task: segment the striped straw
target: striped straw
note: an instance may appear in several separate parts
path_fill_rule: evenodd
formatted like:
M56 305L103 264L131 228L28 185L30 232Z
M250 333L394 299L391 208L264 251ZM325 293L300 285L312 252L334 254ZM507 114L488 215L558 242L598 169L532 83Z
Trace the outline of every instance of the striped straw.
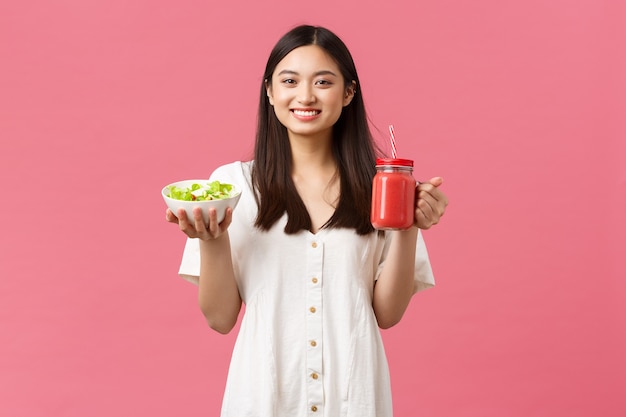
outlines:
M393 125L389 125L390 141L391 144L392 158L397 158L397 152L395 139L395 135Z

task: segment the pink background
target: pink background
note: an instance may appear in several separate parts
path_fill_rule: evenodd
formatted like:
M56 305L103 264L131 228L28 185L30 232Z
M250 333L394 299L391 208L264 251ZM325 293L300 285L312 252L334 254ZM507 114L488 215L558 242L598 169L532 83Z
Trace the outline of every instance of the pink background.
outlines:
M279 36L299 22L326 25L344 39L354 53L371 119L385 141L387 124L395 124L400 155L416 159L416 178L443 175L451 204L442 224L425 234L439 286L416 297L400 325L384 332L392 374L396 415L409 417L518 416L626 416L626 287L625 260L626 163L625 4L622 0L330 1L219 2L144 0L25 0L0 3L0 157L2 229L0 236L0 417L217 416L235 332L223 337L207 328L197 307L195 287L176 277L184 238L174 226L165 223L160 187L174 180L206 176L219 164L249 157L252 150L258 90L267 55Z

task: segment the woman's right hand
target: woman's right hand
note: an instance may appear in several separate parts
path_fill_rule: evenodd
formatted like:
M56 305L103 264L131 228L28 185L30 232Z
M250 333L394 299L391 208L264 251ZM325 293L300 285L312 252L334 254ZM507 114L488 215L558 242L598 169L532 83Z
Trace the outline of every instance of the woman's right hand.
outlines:
M232 221L232 216L233 210L229 207L226 209L225 216L222 222L218 224L216 211L213 207L208 209L209 225L207 226L202 218L202 214L200 206L193 209L194 218L189 220L184 209L179 209L176 216L169 208L166 211L166 219L168 222L178 224L181 231L191 238L197 238L206 241L214 240L225 234Z

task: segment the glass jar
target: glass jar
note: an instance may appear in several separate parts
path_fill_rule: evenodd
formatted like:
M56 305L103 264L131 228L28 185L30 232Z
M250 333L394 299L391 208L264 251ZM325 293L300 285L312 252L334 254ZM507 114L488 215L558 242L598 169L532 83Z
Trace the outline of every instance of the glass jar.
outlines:
M416 182L412 175L413 169L413 160L393 158L377 158L376 163L376 173L373 180L371 216L371 222L374 228L388 230L406 230L414 224Z

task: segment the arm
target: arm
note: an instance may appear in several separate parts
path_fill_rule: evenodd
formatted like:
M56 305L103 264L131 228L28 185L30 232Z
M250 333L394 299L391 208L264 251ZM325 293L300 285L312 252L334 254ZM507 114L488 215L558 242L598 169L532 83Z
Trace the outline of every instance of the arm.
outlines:
M444 181L437 176L426 183L422 183L417 186L416 191L415 224L407 231L394 231L383 269L375 284L373 299L373 308L380 328L390 328L400 321L415 291L414 284L414 273L415 257L418 228L427 229L438 223L448 204L447 198L438 188Z
M394 231L391 239L391 243L383 269L375 283L373 298L373 307L379 327L386 329L391 327L399 322L407 308L414 291L414 275L415 251L418 231L415 226L406 231Z
M180 229L189 237L199 239L200 255L200 268L198 301L201 310L211 328L223 334L229 333L236 323L242 302L238 290L234 275L229 237L227 229L232 220L232 209L227 209L225 219L218 226L216 213L214 209L209 209L209 226L204 225L199 207L194 212L194 219L190 222L183 209L178 212L178 218L168 209L166 216L167 221L179 224Z

